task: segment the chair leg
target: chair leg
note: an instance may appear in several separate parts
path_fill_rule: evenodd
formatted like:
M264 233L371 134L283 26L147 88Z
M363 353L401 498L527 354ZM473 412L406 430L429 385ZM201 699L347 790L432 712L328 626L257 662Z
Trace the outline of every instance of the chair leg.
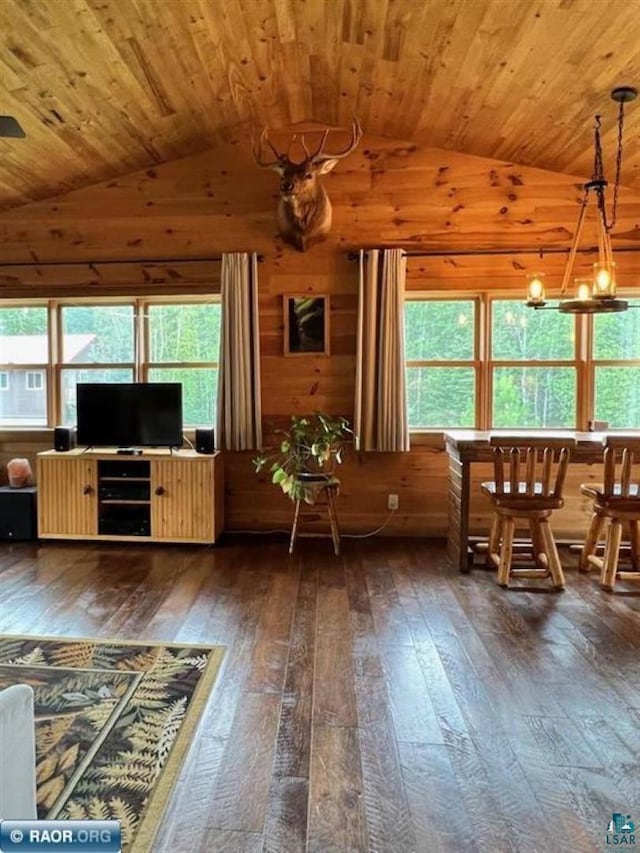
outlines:
M289 549L289 554L293 553L297 532L299 520L300 506L301 500L297 499L295 504L294 517L292 527Z
M544 539L540 526L539 520L536 518L529 518L529 526L532 544L532 556L537 566L548 568L547 561L541 558L542 554L544 557L546 551Z
M632 569L635 571L640 571L640 522L637 520L632 520L629 522L630 532L631 560Z
M589 572L591 567L588 557L595 553L599 539L600 539L606 520L604 516L594 513L592 517L590 525L579 560L579 572Z
M612 518L610 523L606 542L600 583L603 588L609 590L613 590L615 582L619 554L619 550L622 536L622 522L616 518Z
M504 516L501 523L502 537L502 541L500 549L500 559L498 569L498 584L504 588L508 588L512 557L513 543L513 539L515 528L515 519L509 516Z
M549 569L554 585L558 589L564 589L565 585L565 578L554 538L548 519L545 518L540 521L540 529L545 545L545 551L548 559Z
M331 486L326 489L326 498L331 530L331 532L334 548L334 552L337 557L340 553L340 535L334 497L334 490Z
M498 513L494 513L492 517L491 528L488 543L486 557L486 565L493 565L495 559L499 553L502 525L502 518Z

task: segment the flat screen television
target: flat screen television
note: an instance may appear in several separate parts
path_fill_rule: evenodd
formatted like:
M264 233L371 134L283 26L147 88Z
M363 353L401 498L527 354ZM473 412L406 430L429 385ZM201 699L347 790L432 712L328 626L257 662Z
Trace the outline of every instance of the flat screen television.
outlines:
M183 441L182 398L182 383L77 383L77 442L81 445L97 447L146 447L153 446L180 447Z

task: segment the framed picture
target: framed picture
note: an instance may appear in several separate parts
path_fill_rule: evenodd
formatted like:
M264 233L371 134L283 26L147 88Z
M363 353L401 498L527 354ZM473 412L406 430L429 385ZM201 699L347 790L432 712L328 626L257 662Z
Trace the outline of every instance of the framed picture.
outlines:
M329 355L329 296L307 295L284 295L284 354L288 356L299 355Z

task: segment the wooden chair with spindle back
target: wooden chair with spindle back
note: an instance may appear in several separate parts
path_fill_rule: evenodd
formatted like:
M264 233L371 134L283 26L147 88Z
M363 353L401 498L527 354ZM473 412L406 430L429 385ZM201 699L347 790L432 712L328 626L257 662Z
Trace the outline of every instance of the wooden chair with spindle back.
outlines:
M601 570L600 584L604 589L613 590L616 580L640 580L640 436L610 435L605 440L603 471L603 484L582 484L580 488L582 494L593 499L593 515L581 555L579 566L580 571L589 571L592 564ZM631 554L631 571L618 571L623 524L628 524ZM602 557L596 555L596 548L606 528L605 549Z
M556 589L564 588L565 580L555 541L549 523L550 514L564 505L563 492L570 452L575 445L575 440L567 437L526 437L505 434L490 436L490 443L494 449L494 481L481 484L482 492L488 496L493 506L493 514L486 561L498 567L498 584L507 589L511 578L551 578ZM530 531L533 566L518 567L513 565L513 542L517 520L525 520Z

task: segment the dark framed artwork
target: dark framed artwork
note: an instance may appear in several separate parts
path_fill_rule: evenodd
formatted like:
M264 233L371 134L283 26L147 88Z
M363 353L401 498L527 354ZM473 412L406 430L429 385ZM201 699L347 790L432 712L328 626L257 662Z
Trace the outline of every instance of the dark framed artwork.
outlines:
M284 354L288 356L299 355L329 355L329 299L327 295L284 295Z

